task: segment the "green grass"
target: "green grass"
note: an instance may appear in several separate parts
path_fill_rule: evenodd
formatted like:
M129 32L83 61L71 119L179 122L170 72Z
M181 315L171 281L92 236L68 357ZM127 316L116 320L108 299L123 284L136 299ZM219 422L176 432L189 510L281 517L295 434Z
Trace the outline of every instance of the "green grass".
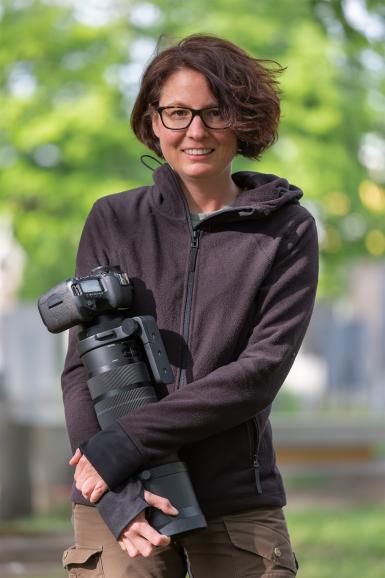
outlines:
M383 578L385 574L385 507L380 505L362 507L353 507L349 509L337 508L321 508L285 511L293 544L300 566L298 577L309 578L351 578L355 577L376 578Z

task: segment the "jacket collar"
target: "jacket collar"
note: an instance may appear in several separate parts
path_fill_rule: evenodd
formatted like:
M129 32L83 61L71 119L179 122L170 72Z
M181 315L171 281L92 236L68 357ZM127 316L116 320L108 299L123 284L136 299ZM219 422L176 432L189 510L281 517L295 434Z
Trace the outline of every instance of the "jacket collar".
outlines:
M272 174L242 171L233 174L232 177L236 183L242 190L232 204L232 208L225 210L229 218L259 218L267 215L290 203L298 204L303 194L299 188L291 184L285 179ZM177 175L166 162L154 171L154 184L152 192L154 205L158 211L171 218L185 220L188 213L188 207Z

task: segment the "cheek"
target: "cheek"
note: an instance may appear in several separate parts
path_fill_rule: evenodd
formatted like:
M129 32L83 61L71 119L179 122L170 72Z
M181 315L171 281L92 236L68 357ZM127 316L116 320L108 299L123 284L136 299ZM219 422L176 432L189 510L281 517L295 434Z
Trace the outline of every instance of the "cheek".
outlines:
M172 134L170 135L165 132L166 129L163 126L158 116L154 116L152 120L152 129L155 135L158 139L158 144L161 151L163 157L167 160L167 156L169 156L170 146L170 137L172 141Z
M160 129L158 136L160 146L163 152L168 153L166 152L172 153L173 150L178 148L181 139L179 135L170 131L165 132L168 129Z

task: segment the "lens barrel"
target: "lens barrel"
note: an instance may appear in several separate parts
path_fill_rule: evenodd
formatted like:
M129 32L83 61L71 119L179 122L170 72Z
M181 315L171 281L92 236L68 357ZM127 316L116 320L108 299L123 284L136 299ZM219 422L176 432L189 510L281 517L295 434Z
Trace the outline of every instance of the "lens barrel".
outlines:
M79 353L88 373L88 385L99 424L103 430L111 425L120 417L127 415L136 408L158 401L146 354L140 339L136 333L138 326L134 320L124 319L124 325L120 325L122 320L118 316L113 323L110 315L104 321L100 318L97 326L89 326L79 334ZM140 472L139 476L145 489L157 495L167 497L180 513L176 516L166 516L158 509L150 508L148 518L152 526L162 533L169 536L179 536L207 527L207 523L199 507L185 464L179 460L177 455L170 455L163 460Z

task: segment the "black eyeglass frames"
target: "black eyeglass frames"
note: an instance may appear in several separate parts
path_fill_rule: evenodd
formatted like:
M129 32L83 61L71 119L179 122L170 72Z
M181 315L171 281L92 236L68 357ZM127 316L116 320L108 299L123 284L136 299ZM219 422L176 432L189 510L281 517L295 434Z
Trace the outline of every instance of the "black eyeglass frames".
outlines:
M199 109L194 109L185 107L168 106L164 107L159 107L156 109L159 114L163 124L167 128L171 130L183 130L188 128L192 122L195 116L199 116L206 127L210 129L217 130L228 128L230 127L230 122L221 112L220 108L214 107Z

